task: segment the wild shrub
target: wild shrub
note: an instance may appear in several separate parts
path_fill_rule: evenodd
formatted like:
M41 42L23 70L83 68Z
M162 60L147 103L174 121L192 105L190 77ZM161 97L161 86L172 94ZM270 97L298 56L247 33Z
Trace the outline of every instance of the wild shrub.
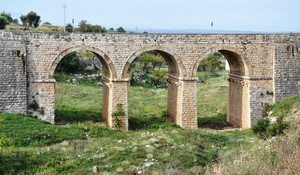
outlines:
M269 126L268 129L268 135L273 136L279 135L283 134L285 129L287 129L289 125L288 122L283 121L283 117L282 115L278 117L277 116L277 121Z
M259 136L261 138L265 138L263 139L270 137L278 135L284 134L284 130L287 129L288 125L289 125L288 122L283 121L283 116L278 116L276 122L272 123L270 121L267 117L265 117L257 121L257 122L252 128L253 132Z
M258 136L263 137L265 137L267 133L268 128L270 125L270 120L268 118L264 117L264 118L259 119L256 124L252 127L253 132L256 134L258 134Z
M79 67L79 60L80 62L79 56L77 52L72 52L67 55L61 60L57 66L56 71L57 72L63 72L72 73L76 71Z

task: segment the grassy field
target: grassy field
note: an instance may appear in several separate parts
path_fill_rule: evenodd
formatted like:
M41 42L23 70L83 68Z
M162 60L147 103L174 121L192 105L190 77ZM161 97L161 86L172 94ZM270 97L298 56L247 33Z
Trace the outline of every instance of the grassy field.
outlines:
M63 83L59 83L56 85L55 108L56 122L61 123L69 123L87 121L93 121L97 122L101 121L102 97L102 88L99 86L91 86L72 84Z
M28 117L9 114L0 114L1 121L0 126L1 139L0 144L1 148L0 153L0 174L92 174L92 168L96 165L99 169L100 174L190 174L204 173L207 166L218 160L219 154L223 154L242 144L248 143L248 138L254 135L249 131L234 131L223 133L218 133L214 131L204 130L193 130L183 129L170 125L163 124L160 129L157 129L122 132L108 129L105 125L91 122L83 122L76 124L62 125L53 125Z
M219 76L210 78L209 75L203 75L203 73L199 72L198 73L199 80L203 81L203 77L207 77L204 82L198 84L197 95L198 105L197 103L198 117L198 123L199 127L206 127L213 128L217 129L222 127L227 126L226 120L227 116L228 90L228 80L227 82L228 75L228 71L222 71Z
M161 114L166 110L166 89L152 89L136 87L129 87L129 109L131 129L136 131L123 132L109 129L104 123L99 122L101 118L102 89L100 85L83 84L76 85L64 83L58 83L55 104L57 119L62 125L52 125L30 117L12 114L0 114L0 174L93 174L92 170L95 165L99 170L99 174L203 174L209 166L218 161L220 155L227 154L235 150L241 145L249 145L249 138L253 138L253 134L250 130L221 132L214 130L200 129L196 130L182 129L172 124L165 123ZM205 86L212 88L207 81ZM219 83L219 79L210 83ZM220 89L219 85L215 88Z
M196 129L183 129L171 124L165 123L162 119L162 113L165 109L166 101L166 89L152 89L136 87L129 87L129 111L132 130L125 132L109 129L105 123L99 122L101 118L102 89L100 85L85 83L77 85L58 83L56 97L56 112L61 114L60 122L65 125L54 125L26 116L0 113L0 174L144 174L259 174L263 169L264 174L297 174L299 170L297 163L300 151L299 124L299 95L283 101L269 107L270 113L275 116L284 114L289 116L285 120L293 121L288 130L285 131L286 135L264 140L257 139L251 130L219 130L202 128ZM199 108L199 122L220 122L224 119L224 111L226 107L226 77L209 78L205 83L199 84L198 90ZM211 104L216 107L210 107L208 100L212 100ZM207 92L212 92L211 96L206 96ZM225 99L218 102L215 98ZM93 169L97 169L97 173L93 173ZM216 118L211 121L208 118Z
M81 82L78 84L58 83L55 103L56 115L56 122L61 123L80 122L89 120L94 121L101 121L102 97L102 86L94 84L90 82ZM137 86L129 86L128 99L129 128L133 130L152 127L150 126L165 122L164 113L167 108L167 88L145 88ZM200 127L211 127L215 128L222 127L226 120L226 112L228 91L227 72L222 72L221 76L209 78L204 83L198 83L198 89L197 93L198 103L198 122ZM199 77L204 76L199 73Z

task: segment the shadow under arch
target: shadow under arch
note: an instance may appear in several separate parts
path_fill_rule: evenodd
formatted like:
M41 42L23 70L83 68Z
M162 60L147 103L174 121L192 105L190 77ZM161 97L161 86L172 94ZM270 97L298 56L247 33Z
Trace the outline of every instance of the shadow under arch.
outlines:
M251 128L250 117L249 82L249 77L252 73L250 64L245 55L239 51L233 48L227 47L213 47L208 50L199 58L194 66L193 75L196 76L198 66L202 60L208 56L208 54L215 52L219 52L225 57L229 64L230 69L228 81L229 82L228 95L227 118L227 122L235 126L242 128Z
M115 66L113 64L112 60L102 51L94 47L88 46L74 46L76 47L71 47L67 49L60 52L56 57L52 63L49 74L49 79L54 79L54 75L56 68L59 63L64 57L70 53L75 52L80 50L84 50L89 51L96 55L96 56L100 61L102 65L103 69L102 83L103 85L103 93L102 114L102 120L106 121L108 120L110 115L111 115L112 95L111 96L112 92L111 87L109 83L112 79L116 79L117 77ZM54 99L53 102L53 110L55 110L54 103ZM55 91L55 85L53 90L54 91ZM55 94L55 92L52 92L52 94Z
M123 79L128 79L128 74L129 68L132 63L137 57L143 53L150 51L154 51L160 54L164 59L167 65L168 69L168 78L167 82L168 84L167 107L167 112L168 116L166 120L169 122L175 123L178 125L182 126L181 111L181 106L180 108L182 97L181 93L182 95L181 78L185 76L186 76L186 70L183 64L181 59L178 55L171 51L166 48L159 46L153 46L149 47L145 47L138 50L133 53L128 59L123 69L122 76Z
M50 69L49 76L50 79L54 79L54 75L56 68L59 63L64 57L70 53L75 52L81 50L86 50L91 52L95 54L100 61L104 69L104 75L106 78L115 79L116 79L117 76L115 67L113 64L112 60L102 51L94 47L88 46L74 46L76 47L71 47L67 49L60 52L55 58L52 64Z
M125 65L122 72L122 77L123 79L127 79L127 76L129 68L132 62L141 54L145 52L152 51L158 52L164 59L166 62L168 67L169 73L169 75L171 75L178 78L183 76L186 75L186 70L183 64L182 63L182 59L179 58L179 56L171 51L163 47L159 46L152 46L150 47L145 47L140 49L136 51L130 56Z

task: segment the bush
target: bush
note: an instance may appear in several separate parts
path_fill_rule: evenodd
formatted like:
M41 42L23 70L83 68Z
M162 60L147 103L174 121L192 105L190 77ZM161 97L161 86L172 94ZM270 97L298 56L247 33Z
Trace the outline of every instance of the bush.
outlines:
M79 62L80 60L78 55L77 52L73 52L67 55L61 60L57 66L56 71L57 72L62 72L73 73L77 71L79 67Z
M271 124L269 119L265 117L257 121L256 125L254 125L252 129L255 134L259 134L257 135L262 138L266 138L274 136L283 134L285 129L289 128L288 127L288 123L283 121L283 116L278 116L276 122Z
M265 137L269 126L270 126L270 120L268 118L264 117L264 118L259 119L256 124L252 127L252 129L254 133L259 135L261 137Z
M271 136L280 135L284 133L283 131L288 128L288 123L283 121L283 116L279 116L278 118L277 116L277 120L276 123L271 124L268 129L268 134Z

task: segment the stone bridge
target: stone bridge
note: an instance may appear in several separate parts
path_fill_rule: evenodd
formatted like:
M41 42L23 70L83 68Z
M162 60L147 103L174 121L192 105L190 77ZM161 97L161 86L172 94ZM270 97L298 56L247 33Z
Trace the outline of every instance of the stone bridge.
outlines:
M105 74L102 79L103 85L103 100L102 115L110 127L114 127L112 114L121 106L124 111L125 115L121 117L123 124L123 129L128 129L128 68L135 58L140 54L147 51L157 51L163 56L168 66L168 90L167 111L170 116L169 121L185 128L197 128L197 81L196 72L199 64L209 53L218 51L224 55L230 65L229 84L228 122L242 128L250 128L261 116L265 106L283 98L300 93L300 34L162 34L93 34L71 33L37 33L0 31L0 112L28 114L49 122L54 123L55 80L53 76L56 67L62 58L71 52L83 49L90 51L98 56L103 65Z

